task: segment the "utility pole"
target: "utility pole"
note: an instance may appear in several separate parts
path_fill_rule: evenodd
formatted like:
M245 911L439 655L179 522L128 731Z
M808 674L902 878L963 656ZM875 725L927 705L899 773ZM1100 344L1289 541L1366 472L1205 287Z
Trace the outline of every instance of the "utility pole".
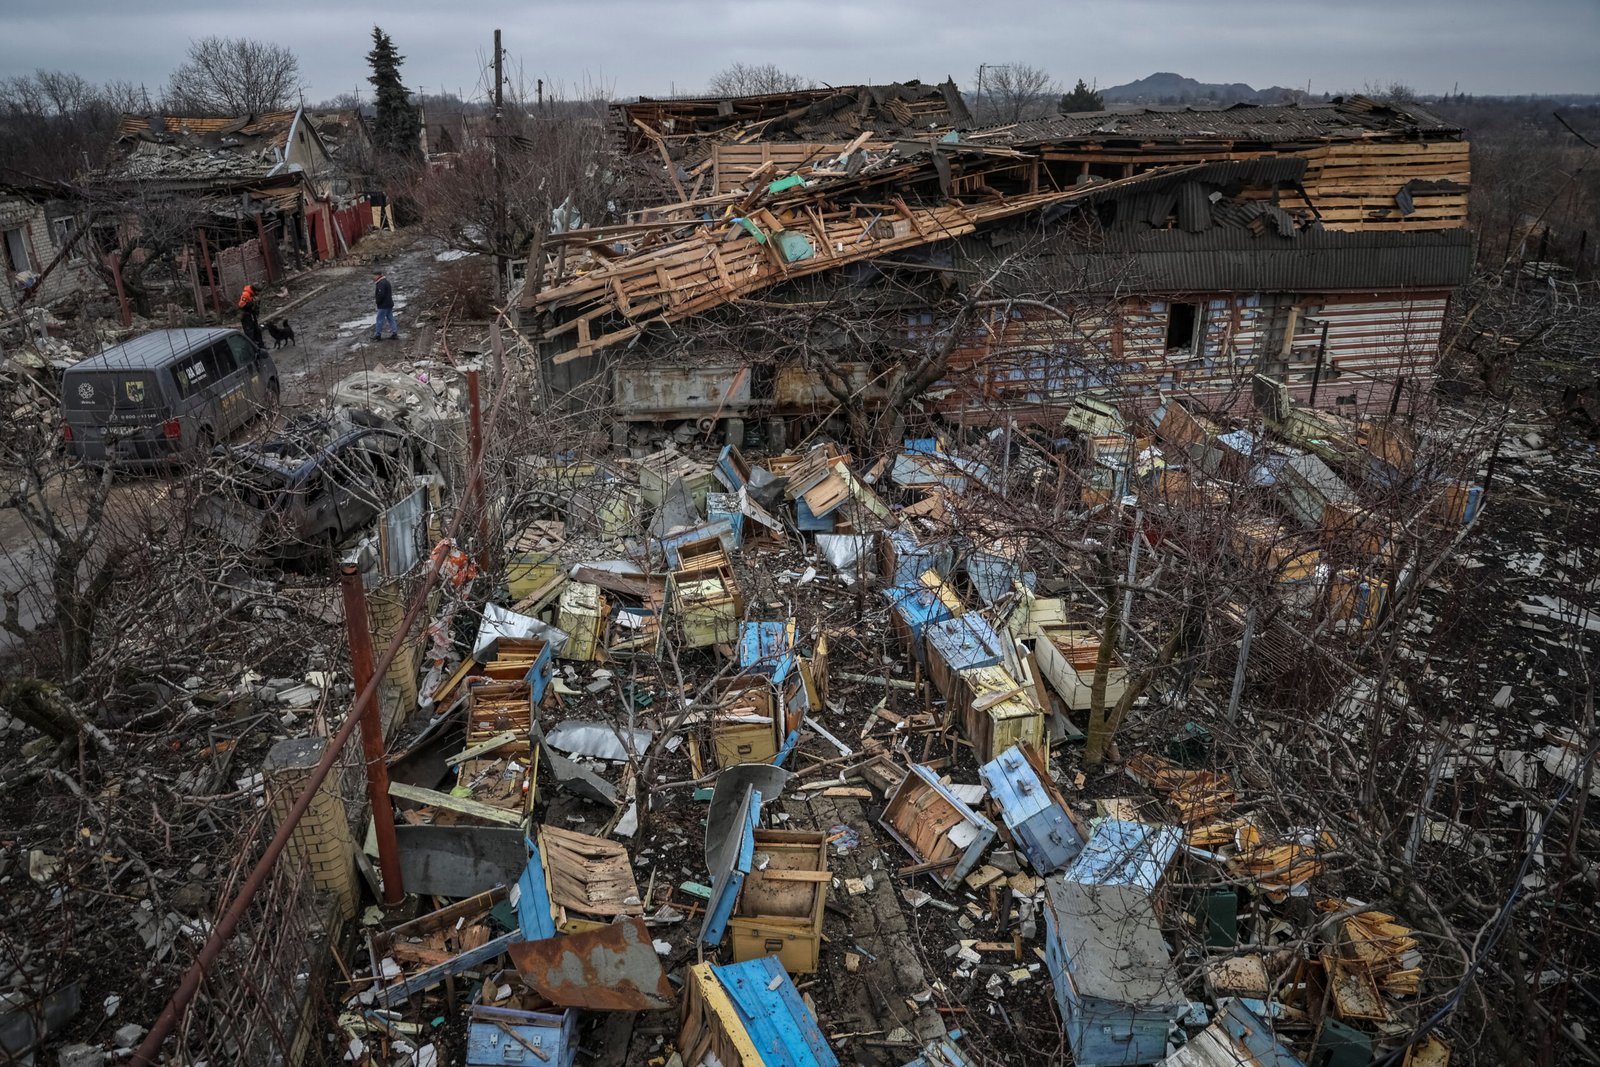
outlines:
M506 236L506 217L503 101L503 57L500 28L494 31L494 72L495 82L494 95L493 132L495 187L495 229L494 238L496 270L495 293L503 296L507 273L507 258L504 254L504 243Z
M543 113L543 80L540 78L536 80L536 100L538 108L541 114Z

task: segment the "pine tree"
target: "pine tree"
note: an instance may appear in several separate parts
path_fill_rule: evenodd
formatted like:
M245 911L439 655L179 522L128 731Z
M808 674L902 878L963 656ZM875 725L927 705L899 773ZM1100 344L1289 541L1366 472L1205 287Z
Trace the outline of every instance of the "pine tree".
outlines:
M410 160L420 156L421 120L417 109L410 101L410 92L402 83L399 69L404 57L398 53L391 38L376 25L373 31L373 47L366 57L373 72L367 80L375 87L376 113L372 130L374 147L378 154Z
M1079 112L1096 112L1104 110L1104 103L1102 94L1090 88L1080 77L1072 91L1062 96L1058 110L1065 114Z

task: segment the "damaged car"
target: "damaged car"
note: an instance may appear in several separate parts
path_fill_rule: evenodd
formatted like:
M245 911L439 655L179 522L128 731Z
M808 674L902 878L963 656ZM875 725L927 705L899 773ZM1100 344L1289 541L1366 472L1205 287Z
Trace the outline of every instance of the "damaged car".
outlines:
M436 476L437 467L431 449L415 435L376 415L348 408L332 416L310 416L293 420L269 439L219 450L213 482L195 510L195 525L245 553L285 561L331 554L367 530L380 513Z

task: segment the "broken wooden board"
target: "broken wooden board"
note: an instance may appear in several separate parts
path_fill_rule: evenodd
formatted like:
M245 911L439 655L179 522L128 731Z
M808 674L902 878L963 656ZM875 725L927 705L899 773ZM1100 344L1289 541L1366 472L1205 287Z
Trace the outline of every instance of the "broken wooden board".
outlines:
M523 815L438 791L391 781L388 791L391 799L409 801L425 806L441 808L485 821L510 826L521 826L523 821Z
M619 843L547 825L538 829L540 849L550 880L552 903L587 916L609 917L623 915L642 915L644 910L626 846Z

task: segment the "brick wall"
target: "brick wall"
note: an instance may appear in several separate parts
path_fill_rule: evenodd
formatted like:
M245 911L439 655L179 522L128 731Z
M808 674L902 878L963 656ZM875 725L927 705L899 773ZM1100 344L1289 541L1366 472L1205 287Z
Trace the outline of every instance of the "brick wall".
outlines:
M354 864L355 846L336 772L326 778L294 832L285 853L285 861L305 864L314 885L338 901L339 913L345 920L355 916L358 899L357 875ZM263 770L268 806L280 824L299 796L326 747L326 739L313 737L286 740L276 744L268 754Z
M57 229L51 223L51 213L45 204L15 196L0 196L0 240L4 240L4 231L19 231L28 261L26 268L39 275L54 261L60 250L56 239ZM29 306L41 306L87 288L92 280L85 257L89 246L85 238L80 237L69 258L56 266L42 284L42 290L30 300ZM9 265L4 257L4 249L0 247L0 268L7 268L0 290L0 311L13 315L20 305L20 291L9 271ZM67 213L57 211L56 217L72 217Z

